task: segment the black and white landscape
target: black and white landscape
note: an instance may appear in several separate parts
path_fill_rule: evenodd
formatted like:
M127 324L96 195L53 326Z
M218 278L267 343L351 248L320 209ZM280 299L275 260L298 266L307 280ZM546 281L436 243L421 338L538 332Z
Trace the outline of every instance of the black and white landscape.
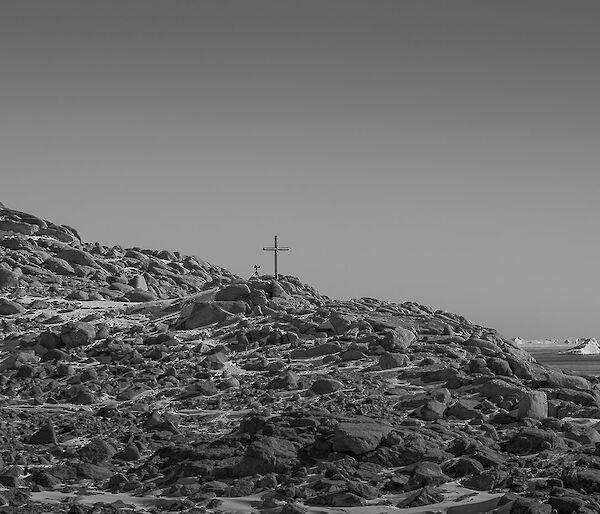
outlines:
M333 513L409 512L494 513L598 512L600 508L599 432L600 378L571 375L542 366L510 340L459 315L408 302L397 304L366 297L345 302L331 299L292 276L255 276L246 280L201 259L170 251L84 243L76 229L7 207L0 209L0 304L2 347L0 406L2 469L0 499L6 512L128 512L133 510L198 512Z
M0 514L233 513L302 514L600 514L600 237L600 144L599 1L589 0L4 0L0 2L0 330Z

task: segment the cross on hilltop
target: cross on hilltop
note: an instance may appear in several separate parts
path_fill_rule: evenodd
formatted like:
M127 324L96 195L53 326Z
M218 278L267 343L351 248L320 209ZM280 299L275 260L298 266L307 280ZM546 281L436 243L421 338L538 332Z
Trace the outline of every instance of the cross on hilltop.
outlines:
M274 276L275 280L278 280L278 253L281 251L288 251L291 249L288 247L278 247L278 237L276 234L274 237L274 247L263 247L263 251L274 251Z

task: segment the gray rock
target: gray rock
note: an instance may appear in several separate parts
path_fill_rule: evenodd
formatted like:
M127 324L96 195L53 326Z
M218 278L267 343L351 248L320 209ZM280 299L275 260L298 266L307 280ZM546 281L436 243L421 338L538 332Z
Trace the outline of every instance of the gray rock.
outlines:
M591 445L600 442L600 433L593 427L584 425L574 422L566 422L563 427L563 431L565 438L573 440L583 445Z
M95 326L90 323L78 321L74 322L70 322L63 326L61 329L60 337L62 342L66 348L73 348L90 344L95 340L96 332Z
M331 378L319 378L311 385L310 390L320 395L325 394L331 393L343 388L343 384L339 381Z
M433 400L427 400L423 405L414 411L414 415L419 419L426 421L431 421L443 418L445 412L447 407L445 403Z
M27 440L28 444L36 445L57 444L57 438L55 430L53 426L49 424L42 427L37 431L30 436Z
M17 274L10 270L0 266L0 289L13 289L19 287L19 278Z
M380 343L383 348L389 351L393 351L404 350L410 346L414 341L416 337L412 331L401 327L397 327L386 332L381 342Z
M51 257L44 262L44 266L51 271L59 275L74 275L75 271L73 267L66 261L55 257Z
M103 439L97 438L91 441L85 446L78 451L79 458L84 462L95 464L101 463L111 458L116 453L114 447Z
M247 306L244 302L196 302L190 308L190 312L182 311L177 325L186 330L197 328L224 321L235 314L246 312Z
M592 387L588 380L583 377L565 374L559 371L550 371L545 378L547 383L552 386L560 388L564 388L582 390L591 390Z
M24 306L17 302L2 298L0 298L0 315L9 315L20 314L26 311Z
M128 285L129 285L135 289L144 291L148 291L148 285L144 276L142 275L136 275L129 281Z
M482 415L478 407L481 403L476 400L466 399L460 399L455 402L447 409L446 414L452 417L463 420L467 420L482 419Z
M528 418L538 419L540 420L548 417L548 399L546 393L542 391L527 391L519 400L517 412L517 416L519 419Z
M293 388L297 387L298 381L298 375L294 372L289 370L282 373L277 377L271 380L267 385L267 389L283 389L289 387Z
M273 472L278 473L284 473L288 472L297 460L297 447L291 442L281 438L261 435L257 435L254 440L250 443L242 460L239 462L234 471L236 476L241 477L257 474L265 474Z
M154 301L157 299L156 295L152 292L146 290L140 289L135 289L125 294L126 298L132 302L147 302Z
M215 296L215 301L235 301L244 300L249 298L251 293L249 286L243 283L238 284L232 284L218 291Z
M392 353L386 352L380 356L379 360L379 364L382 370L386 370L393 369L399 367L405 367L411 365L410 358L406 354L400 353Z
M62 259L66 261L71 264L77 264L87 266L94 268L99 268L99 266L91 254L79 249L66 247L57 253L57 258Z

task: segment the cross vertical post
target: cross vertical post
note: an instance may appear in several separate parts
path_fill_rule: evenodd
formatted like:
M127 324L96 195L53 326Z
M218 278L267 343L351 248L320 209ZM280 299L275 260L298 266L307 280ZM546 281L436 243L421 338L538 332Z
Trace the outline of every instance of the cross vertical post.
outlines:
M278 247L278 237L276 234L274 237L274 247L263 247L263 251L274 251L274 276L275 280L278 280L278 253L281 251L288 251L291 249L288 247Z

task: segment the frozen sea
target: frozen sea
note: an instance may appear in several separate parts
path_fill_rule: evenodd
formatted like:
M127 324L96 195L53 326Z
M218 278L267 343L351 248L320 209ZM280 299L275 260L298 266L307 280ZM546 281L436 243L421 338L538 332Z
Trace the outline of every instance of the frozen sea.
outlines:
M526 350L542 364L568 372L584 375L593 375L600 376L600 355L572 355L559 353L573 347L573 345L569 345L556 343L535 343L518 345Z

